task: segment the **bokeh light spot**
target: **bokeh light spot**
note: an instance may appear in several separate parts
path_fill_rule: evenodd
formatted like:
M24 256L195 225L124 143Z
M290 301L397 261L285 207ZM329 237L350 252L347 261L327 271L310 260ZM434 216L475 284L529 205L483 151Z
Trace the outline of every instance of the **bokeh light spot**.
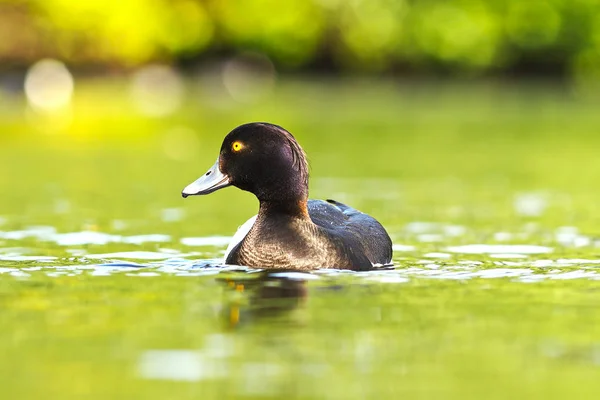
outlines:
M64 64L60 61L49 59L45 59L39 61L29 68L26 76L24 88L27 99L32 108L38 111L52 113L62 111L70 105L74 88L74 80L72 75Z
M234 100L245 103L250 103L255 102L266 96L272 92L276 79L276 73L275 68L271 60L262 54L254 53L244 53L229 60L224 66L222 75L223 83L228 92Z
M131 83L130 92L131 98L137 110L144 115L151 117L163 117L172 114L178 110L182 104L185 93L183 79L178 72L169 66L161 65L150 65L139 69L133 76Z

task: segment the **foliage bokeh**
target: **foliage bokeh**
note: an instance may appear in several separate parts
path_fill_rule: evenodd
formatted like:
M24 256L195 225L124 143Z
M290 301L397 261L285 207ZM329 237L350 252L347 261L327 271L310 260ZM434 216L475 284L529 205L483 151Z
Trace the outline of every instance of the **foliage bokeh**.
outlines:
M600 0L353 0L349 1L333 0L227 0L145 0L91 0L79 2L72 0L0 0L0 55L2 67L27 65L43 57L59 58L75 65L114 67L131 67L151 61L176 61L195 60L217 54L252 50L264 53L281 68L327 68L373 72L388 71L426 71L453 73L487 73L535 70L556 74L594 75L600 73Z

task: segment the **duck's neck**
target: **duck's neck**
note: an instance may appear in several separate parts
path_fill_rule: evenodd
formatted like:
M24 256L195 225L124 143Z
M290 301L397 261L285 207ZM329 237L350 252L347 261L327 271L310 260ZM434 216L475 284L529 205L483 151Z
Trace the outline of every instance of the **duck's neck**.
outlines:
M310 220L307 205L307 199L303 199L287 200L283 201L273 200L260 200L259 218L277 216L281 218L302 219Z

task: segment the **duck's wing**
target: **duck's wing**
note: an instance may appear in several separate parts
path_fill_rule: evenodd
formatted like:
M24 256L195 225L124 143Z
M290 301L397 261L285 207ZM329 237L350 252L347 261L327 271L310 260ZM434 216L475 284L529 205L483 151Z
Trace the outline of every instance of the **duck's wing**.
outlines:
M308 205L309 214L313 222L317 225L333 231L338 235L347 237L353 241L359 242L363 248L365 254L374 266L380 265L381 266L391 264L392 258L392 243L389 236L383 227L376 219L353 208L337 201L328 199L327 201L317 200L309 200Z

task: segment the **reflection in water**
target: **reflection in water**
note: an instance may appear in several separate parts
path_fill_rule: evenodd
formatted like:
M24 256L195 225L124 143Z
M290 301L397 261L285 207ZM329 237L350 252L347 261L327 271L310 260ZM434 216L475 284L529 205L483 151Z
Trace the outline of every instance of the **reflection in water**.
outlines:
M290 312L304 304L308 296L306 281L313 275L294 272L263 272L252 278L216 278L226 284L228 289L228 297L227 304L224 310L224 317L230 327L237 327L253 320L272 317L285 317Z
M275 390L277 381L281 380L289 367L280 360L276 361L269 357L256 359L248 356L242 350L251 336L246 336L227 331L252 323L264 322L272 329L277 322L296 322L294 310L301 309L307 298L307 280L319 279L313 275L295 272L267 272L249 273L245 271L234 271L244 275L215 279L224 285L224 306L221 313L226 325L225 332L213 333L205 336L203 346L199 348L187 349L150 349L143 352L138 361L138 375L144 379L188 382L217 380L240 376L242 381L233 389L243 394L269 394ZM276 347L277 352L290 350L287 340L279 341L270 336L268 346L261 339L262 335L258 335L256 343L250 339L252 348L264 344L267 353ZM314 369L312 364L307 364L302 367L309 371ZM236 355L242 357L237 360Z

